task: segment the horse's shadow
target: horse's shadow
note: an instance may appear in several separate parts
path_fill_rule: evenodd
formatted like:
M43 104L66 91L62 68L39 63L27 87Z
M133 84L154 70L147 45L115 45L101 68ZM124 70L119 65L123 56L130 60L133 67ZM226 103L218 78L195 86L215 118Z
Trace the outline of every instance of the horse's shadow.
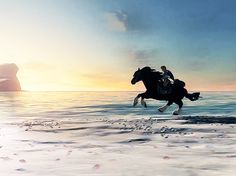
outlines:
M230 116L183 116L178 119L183 120L185 121L181 123L184 124L236 124L236 117Z

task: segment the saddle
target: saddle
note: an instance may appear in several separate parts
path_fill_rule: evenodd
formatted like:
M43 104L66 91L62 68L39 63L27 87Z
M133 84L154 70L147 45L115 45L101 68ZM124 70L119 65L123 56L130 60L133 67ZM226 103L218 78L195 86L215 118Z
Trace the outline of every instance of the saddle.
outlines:
M173 84L169 83L170 84L165 85L162 83L158 85L157 88L157 93L160 95L168 95L172 93Z
M157 93L160 95L168 95L172 93L174 87L183 87L181 88L185 87L185 82L182 81L178 79L175 79L173 83L169 82L166 84L163 83L165 82L160 82L162 83L158 84L157 89Z

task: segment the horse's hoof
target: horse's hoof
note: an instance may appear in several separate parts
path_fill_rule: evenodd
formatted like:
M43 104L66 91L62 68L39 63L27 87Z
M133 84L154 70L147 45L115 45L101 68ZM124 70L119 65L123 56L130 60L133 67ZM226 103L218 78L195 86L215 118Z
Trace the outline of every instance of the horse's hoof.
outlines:
M173 115L179 115L180 114L180 110L177 110L173 112Z
M138 103L138 99L137 96L134 100L133 104L134 108Z
M157 110L162 113L163 112L165 112L160 108Z
M162 107L161 106L158 110L160 111L158 112L163 112L170 106L166 105Z
M175 112L173 112L173 115L179 115L179 113Z
M146 109L147 107L147 105L145 101L143 100L141 100L142 107L143 105Z

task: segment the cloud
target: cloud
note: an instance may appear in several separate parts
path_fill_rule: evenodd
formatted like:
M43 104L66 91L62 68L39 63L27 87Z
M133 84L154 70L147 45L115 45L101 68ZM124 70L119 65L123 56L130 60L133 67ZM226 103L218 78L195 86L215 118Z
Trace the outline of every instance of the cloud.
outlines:
M134 50L130 50L126 53L128 54L128 58L133 62L134 62L140 66L149 65L153 65L151 64L153 60L153 59L157 57L157 55L159 52L159 50L157 49L142 49L136 50L132 49Z
M127 30L128 17L127 13L126 13L123 11L117 11L113 12L109 12L105 14L105 18L107 22L109 28L112 30L119 32L126 32Z
M146 16L141 13L140 15L139 12L127 12L123 10L115 10L117 11L106 12L104 16L108 27L110 30L118 32L140 32L142 31L147 32L151 32L151 26L153 25L148 19L147 21L147 16ZM155 27L155 31L157 30Z

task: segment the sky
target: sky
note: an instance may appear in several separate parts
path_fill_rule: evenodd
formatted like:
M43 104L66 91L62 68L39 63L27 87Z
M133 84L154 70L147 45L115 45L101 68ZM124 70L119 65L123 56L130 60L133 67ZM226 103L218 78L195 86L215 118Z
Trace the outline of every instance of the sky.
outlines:
M135 86L131 85L130 81L135 70L148 65L160 71L160 66L165 65L172 71L175 77L185 81L187 86L188 90L211 91L236 91L236 13L235 9L236 1L232 0L121 0L114 1L110 0L0 0L0 63L16 63L19 68L18 76L24 90L37 91L85 91L108 90L112 91L127 90L144 90L142 82Z

